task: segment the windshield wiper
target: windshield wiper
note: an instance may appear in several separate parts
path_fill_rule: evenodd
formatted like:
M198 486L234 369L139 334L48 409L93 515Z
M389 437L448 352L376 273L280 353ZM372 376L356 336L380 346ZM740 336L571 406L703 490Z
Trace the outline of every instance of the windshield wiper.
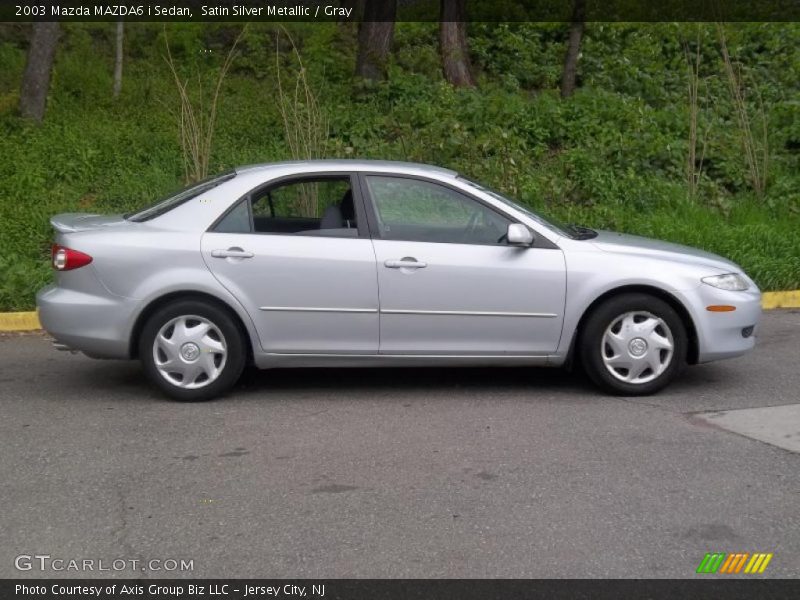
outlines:
M575 235L575 239L582 240L594 239L598 235L597 232L589 228L573 224L569 224L568 227L570 231Z

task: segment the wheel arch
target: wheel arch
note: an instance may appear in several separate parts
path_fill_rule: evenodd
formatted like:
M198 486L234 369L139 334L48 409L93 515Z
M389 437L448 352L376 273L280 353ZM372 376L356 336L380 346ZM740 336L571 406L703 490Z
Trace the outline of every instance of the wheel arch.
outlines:
M253 360L253 340L240 314L229 304L218 297L206 292L191 290L182 290L167 293L153 299L141 310L134 323L129 340L129 356L134 359L139 357L139 339L145 325L151 316L159 309L177 300L197 300L207 302L216 306L227 312L233 319L247 343L247 364L251 364Z
M686 330L688 340L687 357L687 364L694 364L698 363L699 346L697 330L693 320L689 312L680 300L672 294L664 289L649 285L637 284L617 287L605 292L593 300L582 313L571 342L567 362L572 363L575 358L575 347L588 317L600 304L613 297L628 293L641 293L650 295L660 299L670 305L679 316Z

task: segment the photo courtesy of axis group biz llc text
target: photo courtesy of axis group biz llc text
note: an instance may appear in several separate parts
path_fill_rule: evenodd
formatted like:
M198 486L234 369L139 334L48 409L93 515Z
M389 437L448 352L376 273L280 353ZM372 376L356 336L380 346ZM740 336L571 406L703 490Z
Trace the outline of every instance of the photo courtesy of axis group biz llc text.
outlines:
M604 0L135 0L22 0L0 4L0 473L0 598L12 600L161 600L295 598L351 600L796 599L800 569L800 393L800 4L780 0L712 2Z
M311 584L308 588L304 585L291 584L275 585L255 585L248 583L237 584L231 581L205 583L192 583L176 581L165 584L152 583L145 586L135 580L129 583L117 583L100 581L93 583L72 583L64 582L44 585L40 583L32 585L21 583L14 584L14 593L19 597L31 597L52 595L54 597L93 597L98 598L119 596L124 597L191 597L198 596L223 597L240 593L242 598L259 596L314 597L325 597L325 584Z

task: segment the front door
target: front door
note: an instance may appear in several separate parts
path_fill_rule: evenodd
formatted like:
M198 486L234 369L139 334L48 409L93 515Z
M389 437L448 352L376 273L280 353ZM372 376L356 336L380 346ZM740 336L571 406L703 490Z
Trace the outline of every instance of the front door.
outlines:
M562 252L556 248L519 248L505 243L505 232L512 219L476 199L448 186L423 179L397 176L365 175L363 180L374 217L373 242L376 254L380 297L380 353L399 354L506 355L545 355L555 351L560 338L565 301L566 271Z
M204 260L216 278L243 304L255 323L263 351L273 353L328 353L375 354L378 350L378 295L374 252L364 222L363 207L354 192L350 175L328 175L284 180L255 191L233 208L211 231L204 234L201 245Z

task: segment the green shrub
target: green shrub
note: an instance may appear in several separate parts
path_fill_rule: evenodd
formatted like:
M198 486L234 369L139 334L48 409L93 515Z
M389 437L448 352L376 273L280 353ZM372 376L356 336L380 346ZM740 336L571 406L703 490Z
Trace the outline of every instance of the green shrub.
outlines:
M329 121L331 156L421 161L455 168L563 221L651 236L704 248L736 260L765 289L800 288L800 102L797 95L800 55L799 24L743 24L726 26L729 47L761 94L770 123L770 169L767 190L762 202L751 197L731 103L728 99L713 25L588 23L579 66L581 88L567 101L557 93L567 30L561 23L471 23L468 29L478 88L459 91L444 83L438 60L436 23L398 23L388 80L367 91L353 90L354 28L348 25L301 23L289 27ZM180 186L183 173L175 114L178 103L163 56L164 32L162 26L126 23L126 58L122 96L112 100L113 23L65 23L45 122L37 128L16 117L19 83L25 62L23 29L8 29L0 42L0 190L0 310L31 309L35 290L48 280L49 216L64 211L125 212ZM223 90L211 163L212 172L243 164L281 160L288 157L276 103L275 24L251 24ZM699 34L702 47L703 106L701 126L710 130L697 198L688 200L685 177L688 131L687 85L683 43L695 44ZM191 73L210 69L240 30L240 24L174 25L166 29L174 56Z

